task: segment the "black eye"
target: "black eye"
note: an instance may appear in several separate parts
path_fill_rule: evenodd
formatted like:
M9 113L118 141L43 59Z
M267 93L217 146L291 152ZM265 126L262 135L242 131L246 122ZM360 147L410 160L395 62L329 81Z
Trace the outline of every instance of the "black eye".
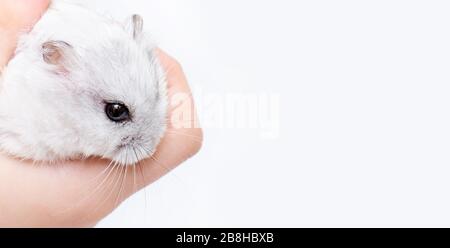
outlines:
M105 110L107 117L111 120L115 122L122 122L130 120L130 114L129 110L123 103L117 102L108 102L110 103L106 103Z

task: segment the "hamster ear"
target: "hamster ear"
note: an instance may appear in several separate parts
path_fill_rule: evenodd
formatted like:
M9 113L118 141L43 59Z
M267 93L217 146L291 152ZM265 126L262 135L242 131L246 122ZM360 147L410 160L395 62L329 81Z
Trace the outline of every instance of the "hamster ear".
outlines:
M136 15L132 15L127 21L126 25L126 29L132 34L134 39L138 39L141 34L142 34L143 30L143 19L140 15L134 14Z
M46 63L54 65L60 65L62 62L62 60L68 53L72 48L73 47L69 44L63 41L47 41L49 42L45 42L42 46L42 49L43 59Z

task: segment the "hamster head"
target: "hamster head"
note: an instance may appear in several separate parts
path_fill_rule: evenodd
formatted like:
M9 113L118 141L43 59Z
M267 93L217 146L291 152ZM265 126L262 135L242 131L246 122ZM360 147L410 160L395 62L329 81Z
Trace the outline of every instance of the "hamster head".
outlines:
M15 55L4 72L0 95L0 149L19 157L41 161L54 161L95 156L106 158L123 165L132 165L153 155L166 127L166 85L163 71L158 61L154 48L150 46L142 31L143 23L142 18L135 15L125 24L107 21L83 10L76 14L78 20L84 18L95 22L91 27L73 26L65 27L64 32L50 26L62 16L70 16L70 13L53 13L49 10L49 17L44 16L31 33L23 38Z

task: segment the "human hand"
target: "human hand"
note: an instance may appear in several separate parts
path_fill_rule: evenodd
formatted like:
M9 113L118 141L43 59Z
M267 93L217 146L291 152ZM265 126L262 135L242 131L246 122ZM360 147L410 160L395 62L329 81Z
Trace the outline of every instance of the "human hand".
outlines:
M0 226L33 227L69 227L92 226L110 213L122 202L134 193L153 182L199 151L202 143L202 131L197 127L195 110L191 93L184 74L179 63L163 52L158 51L163 68L167 71L169 102L169 125L166 133L153 157L133 167L117 167L111 166L109 161L93 158L82 161L74 161L49 165L20 161L0 154ZM47 9L50 0L0 0L0 70L5 66L13 54L18 36L23 32L29 31L33 25Z

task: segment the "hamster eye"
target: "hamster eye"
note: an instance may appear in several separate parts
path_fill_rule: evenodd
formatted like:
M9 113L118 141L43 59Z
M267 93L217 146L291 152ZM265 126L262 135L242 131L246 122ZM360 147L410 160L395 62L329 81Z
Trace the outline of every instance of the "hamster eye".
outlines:
M107 116L111 121L116 122L122 122L130 120L130 114L129 110L126 106L126 105L120 102L107 102L105 108L105 112Z

